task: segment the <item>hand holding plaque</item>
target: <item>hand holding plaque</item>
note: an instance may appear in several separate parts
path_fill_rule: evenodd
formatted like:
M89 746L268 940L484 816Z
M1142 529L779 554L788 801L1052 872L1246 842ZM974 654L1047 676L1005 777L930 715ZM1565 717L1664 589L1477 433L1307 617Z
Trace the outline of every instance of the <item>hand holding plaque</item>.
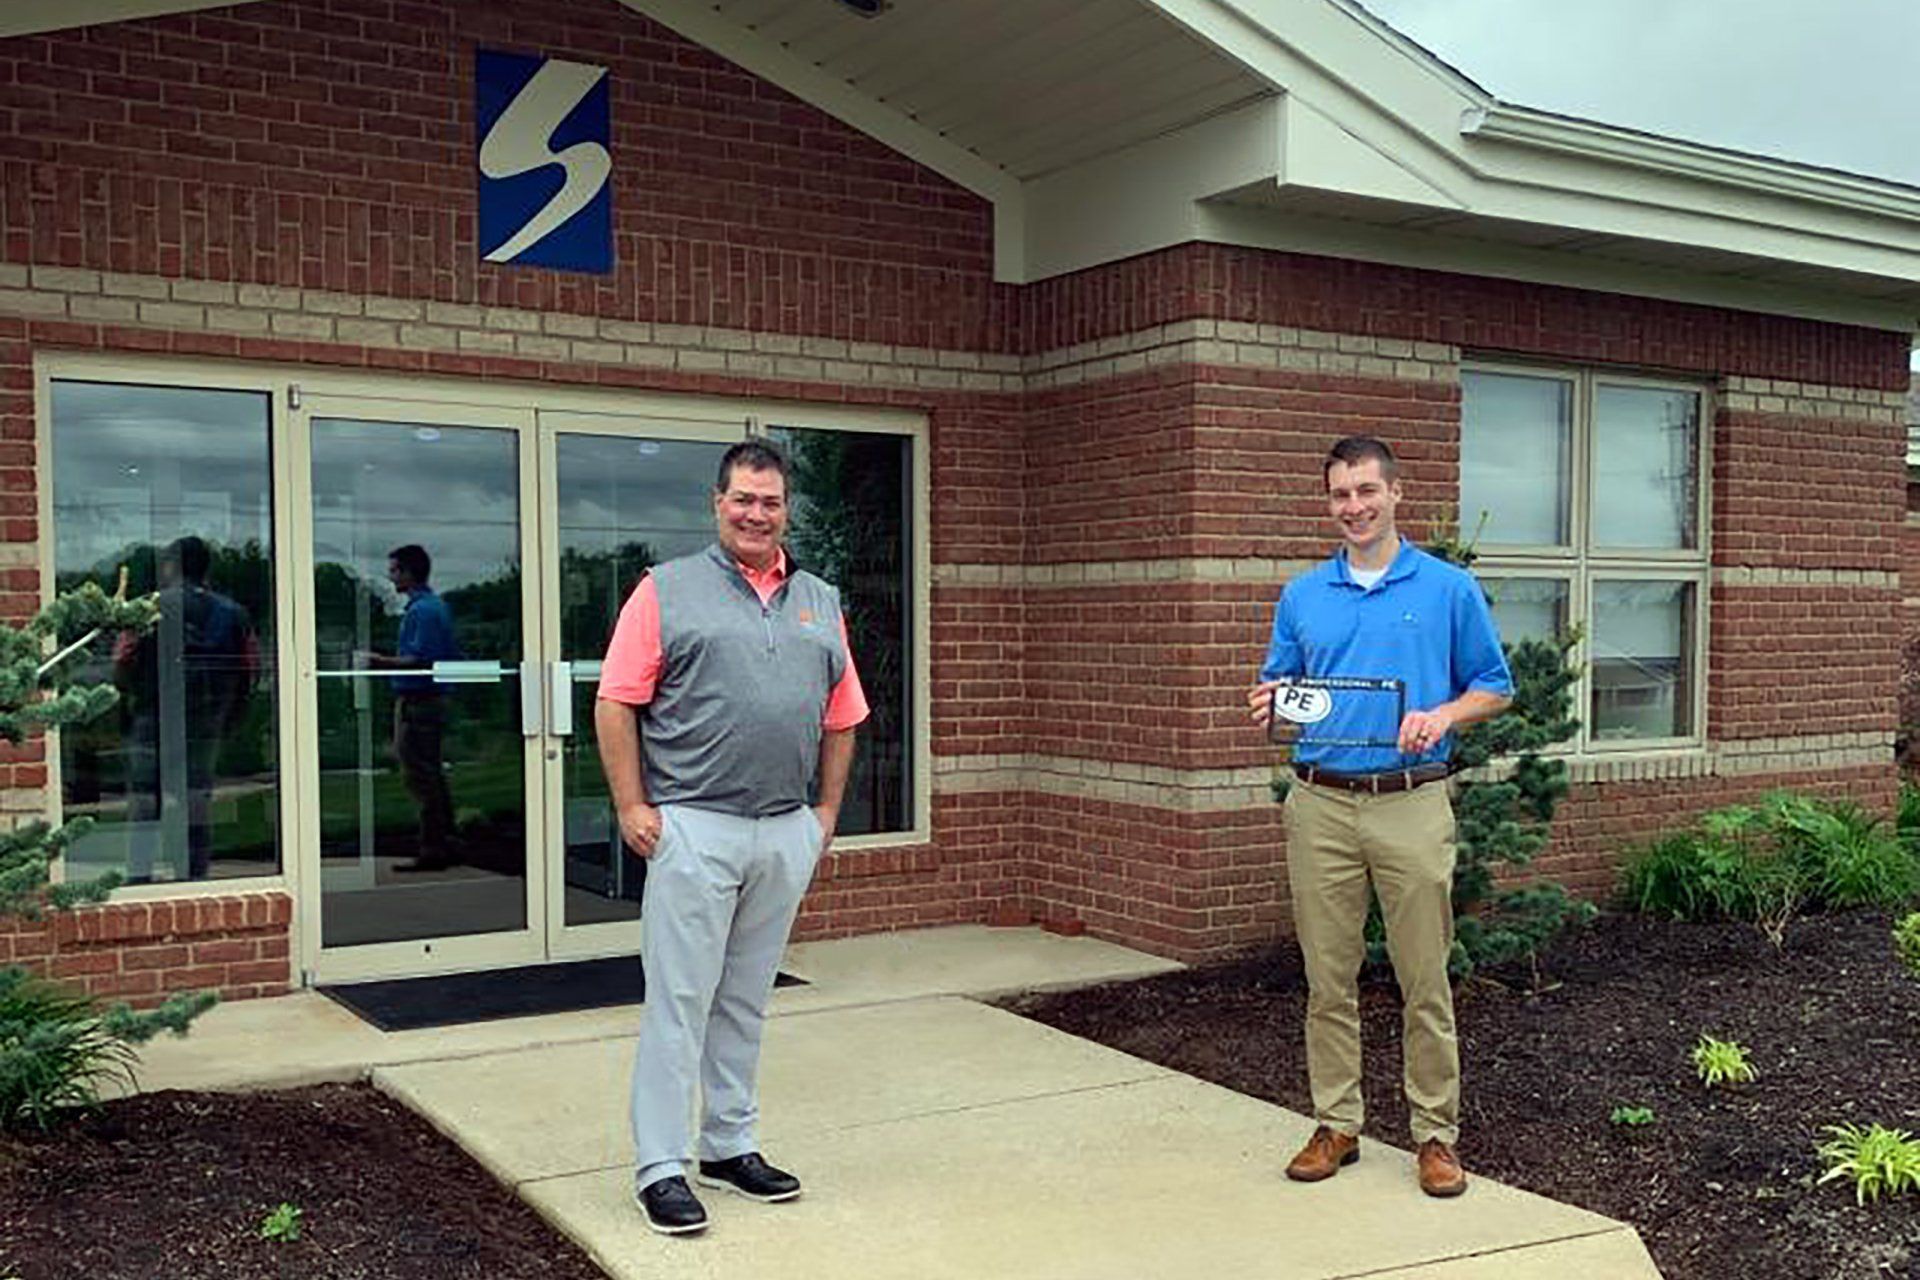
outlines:
M1297 676L1274 682L1268 690L1265 723L1270 741L1293 748L1301 745L1399 748L1398 729L1405 718L1406 690L1403 680L1356 677L1323 677ZM1359 698L1391 699L1391 721L1383 715L1366 717L1390 727L1380 736L1340 736L1315 730L1332 717L1336 704Z

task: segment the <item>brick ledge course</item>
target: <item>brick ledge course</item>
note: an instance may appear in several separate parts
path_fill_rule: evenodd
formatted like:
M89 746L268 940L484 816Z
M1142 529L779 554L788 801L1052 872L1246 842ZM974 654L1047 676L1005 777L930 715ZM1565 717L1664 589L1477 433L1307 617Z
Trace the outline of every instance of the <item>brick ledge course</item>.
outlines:
M936 795L1005 791L1088 798L1187 813L1232 811L1271 802L1272 765L1190 770L1044 754L936 757L933 788ZM1853 769L1892 764L1893 736L1889 731L1721 741L1702 749L1665 751L1617 757L1589 756L1569 760L1569 780L1573 785ZM1495 765L1487 774L1495 777L1502 771Z
M405 350L862 385L1015 393L1079 384L1175 363L1451 384L1458 383L1462 348L1449 344L1214 319L1183 320L1025 356L592 317L570 313L0 262L0 314L23 318ZM1742 412L1896 423L1904 420L1906 393L1731 375L1720 396L1725 409Z

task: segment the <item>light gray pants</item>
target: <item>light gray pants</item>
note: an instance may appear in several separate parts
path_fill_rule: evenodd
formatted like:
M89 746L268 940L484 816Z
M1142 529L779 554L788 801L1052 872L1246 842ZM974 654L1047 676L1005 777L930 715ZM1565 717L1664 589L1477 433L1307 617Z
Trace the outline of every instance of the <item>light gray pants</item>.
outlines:
M660 807L662 832L648 865L642 905L642 959L647 987L631 1090L631 1124L637 1155L636 1187L686 1173L697 1074L703 1105L698 1158L719 1161L757 1150L757 1072L766 1005L798 906L810 881L823 837L810 807L756 820L668 803Z

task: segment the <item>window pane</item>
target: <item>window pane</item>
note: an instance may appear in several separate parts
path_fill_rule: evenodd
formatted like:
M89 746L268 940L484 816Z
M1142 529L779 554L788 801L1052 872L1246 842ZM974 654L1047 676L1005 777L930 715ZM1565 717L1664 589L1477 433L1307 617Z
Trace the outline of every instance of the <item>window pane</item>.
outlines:
M1592 450L1592 544L1599 547L1677 549L1696 548L1699 438L1699 397L1695 392L1603 385L1597 390Z
M1463 374L1460 525L1462 537L1472 539L1484 512L1487 521L1480 539L1485 544L1540 546L1569 544L1571 472L1571 383L1560 379L1471 372Z
M322 945L336 947L521 929L527 920L527 740L522 734L523 616L519 439L508 429L315 417L311 424L311 501L318 778L313 801L320 833ZM473 664L460 680L417 674L422 664Z
M660 439L564 432L556 436L561 658L572 663L574 732L562 741L565 849L565 920L570 926L639 919L645 864L622 841L593 730L600 665L620 612L636 582L656 563L700 551L716 538L711 489L727 442Z
M117 869L133 884L271 874L280 869L269 400L264 393L58 382L52 388L53 531L57 588L65 591L91 580L112 591L121 566L128 570L130 593L159 592L161 621L149 634L101 637L92 648L81 678L116 685L121 700L109 715L61 733L63 813L68 818L91 815L99 824L65 854L69 877L86 878Z
M788 544L797 562L841 589L851 645L872 716L859 730L855 762L840 816L839 832L846 835L907 830L912 828L912 613L911 438L892 434L784 428L773 433L790 452L793 467L792 510Z
M1696 605L1694 584L1665 581L1596 581L1593 587L1591 736L1602 741L1689 736L1692 732L1694 626Z
M1527 638L1555 642L1568 630L1569 583L1560 579L1483 577L1481 581L1490 599L1491 609L1502 641L1510 647Z

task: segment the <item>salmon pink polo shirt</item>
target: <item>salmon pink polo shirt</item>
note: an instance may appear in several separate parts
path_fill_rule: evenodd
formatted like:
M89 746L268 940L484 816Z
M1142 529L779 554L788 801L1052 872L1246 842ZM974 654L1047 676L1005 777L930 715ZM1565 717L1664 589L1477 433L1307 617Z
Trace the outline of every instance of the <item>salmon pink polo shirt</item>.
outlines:
M658 596L651 574L641 579L624 606L603 661L598 697L636 707L651 702L664 665ZM831 691L821 725L830 733L851 729L866 720L871 712L851 654L843 611L841 619L841 642L847 659L844 674ZM775 564L763 572L738 561L735 566L764 603L769 602L789 572L786 551L781 547Z

